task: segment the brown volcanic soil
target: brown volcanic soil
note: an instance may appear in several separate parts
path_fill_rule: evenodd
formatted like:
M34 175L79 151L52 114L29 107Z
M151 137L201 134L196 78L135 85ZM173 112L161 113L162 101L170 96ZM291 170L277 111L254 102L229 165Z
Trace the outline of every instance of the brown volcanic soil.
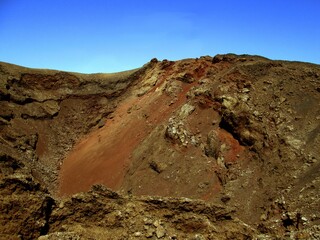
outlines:
M173 62L153 60L139 69L115 74L83 74L25 68L4 63L0 63L0 226L0 239L142 239L314 239L320 238L319 188L320 184L320 136L320 66L297 62L273 61L257 56L227 54Z

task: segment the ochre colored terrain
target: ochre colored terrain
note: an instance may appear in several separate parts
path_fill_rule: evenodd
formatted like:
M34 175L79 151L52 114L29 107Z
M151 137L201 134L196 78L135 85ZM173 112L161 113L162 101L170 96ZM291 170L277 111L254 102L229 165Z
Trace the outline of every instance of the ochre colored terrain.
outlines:
M0 239L320 239L320 233L320 147L320 66L314 64L271 60L257 56L228 54L175 61L153 59L141 68L115 74L90 74L70 73L52 70L31 69L0 62Z

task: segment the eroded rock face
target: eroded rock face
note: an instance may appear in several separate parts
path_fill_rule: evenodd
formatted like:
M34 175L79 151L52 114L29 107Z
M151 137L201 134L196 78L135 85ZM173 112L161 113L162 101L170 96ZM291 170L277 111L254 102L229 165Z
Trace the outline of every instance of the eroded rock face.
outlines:
M278 238L317 239L319 235L319 196L320 188L319 174L320 66L311 64L270 60L256 56L227 54L173 62L153 60L140 69L116 74L95 74L87 75L54 71L29 69L3 63L0 64L0 226L1 238L46 239L135 239L219 239Z
M21 162L7 155L0 155L0 193L1 197L0 206L0 218L1 232L0 237L4 239L34 239L43 234L47 234L49 226L48 220L54 203L54 201L46 189L39 184L32 176L29 169Z

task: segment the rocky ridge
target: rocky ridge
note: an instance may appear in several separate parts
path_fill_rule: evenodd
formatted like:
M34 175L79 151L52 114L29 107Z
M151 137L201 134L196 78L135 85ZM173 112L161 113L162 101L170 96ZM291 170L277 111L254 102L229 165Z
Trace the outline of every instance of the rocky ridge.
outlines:
M256 56L227 54L173 62L153 60L139 69L115 74L92 74L88 75L47 70L29 69L4 63L0 64L0 149L1 239L15 239L150 239L272 239L277 238L316 239L320 237L319 192L319 174L320 66L297 62L274 61Z

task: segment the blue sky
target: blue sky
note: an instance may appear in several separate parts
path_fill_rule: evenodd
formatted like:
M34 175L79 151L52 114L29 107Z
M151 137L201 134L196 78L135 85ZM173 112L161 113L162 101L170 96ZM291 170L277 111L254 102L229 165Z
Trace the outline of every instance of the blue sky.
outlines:
M146 0L0 0L0 61L8 62L29 67L55 69L88 73L95 72L112 72L126 70L139 67L153 58L174 60L198 57L205 55L213 56L219 53L255 54L274 59L306 61L320 64L320 0L228 0L199 0L195 1L167 0L156 1Z

